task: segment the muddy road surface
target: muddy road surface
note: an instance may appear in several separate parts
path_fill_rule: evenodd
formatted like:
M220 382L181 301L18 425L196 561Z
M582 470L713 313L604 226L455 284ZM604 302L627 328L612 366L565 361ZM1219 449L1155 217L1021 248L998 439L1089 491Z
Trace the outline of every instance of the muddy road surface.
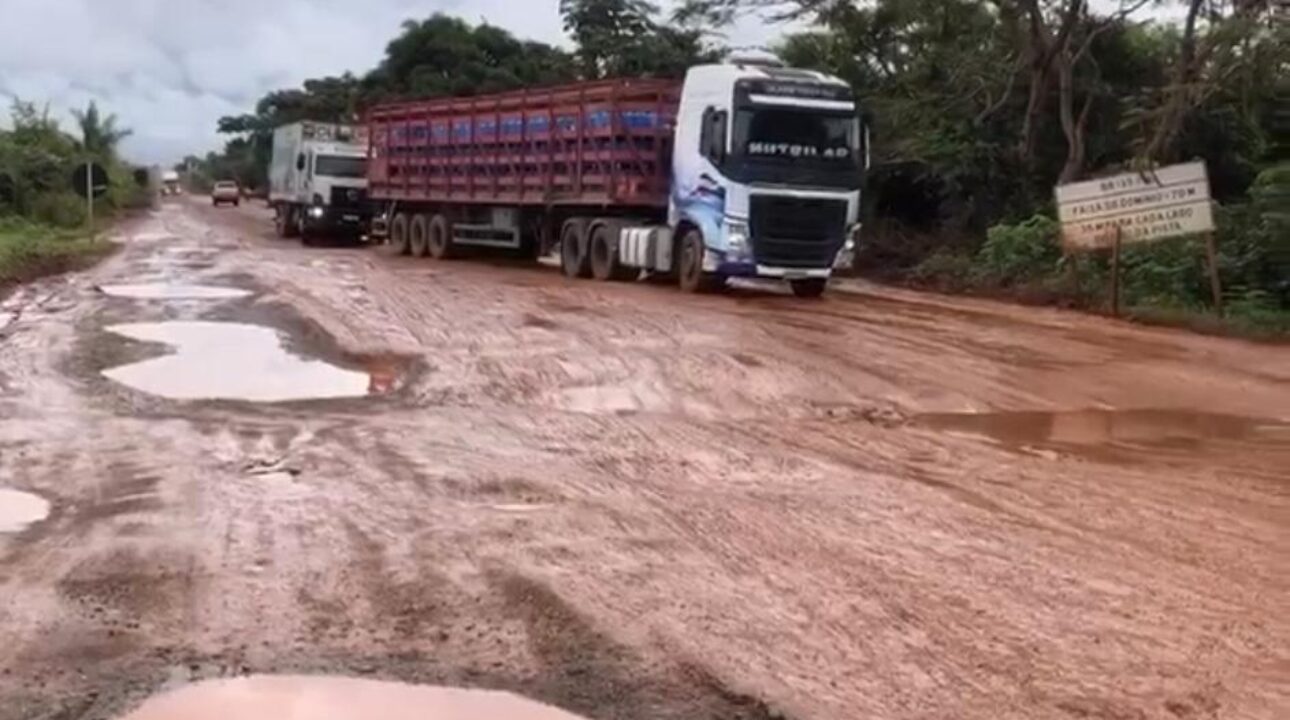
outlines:
M251 674L329 674L512 691L592 719L917 718L1288 718L1290 699L1290 349L1123 325L1096 317L850 285L815 303L758 288L696 298L659 285L570 282L551 269L475 260L444 263L391 256L381 248L309 248L273 238L265 208L218 209L184 198L120 229L121 252L94 270L27 286L0 302L0 563L0 719L110 718L190 681Z

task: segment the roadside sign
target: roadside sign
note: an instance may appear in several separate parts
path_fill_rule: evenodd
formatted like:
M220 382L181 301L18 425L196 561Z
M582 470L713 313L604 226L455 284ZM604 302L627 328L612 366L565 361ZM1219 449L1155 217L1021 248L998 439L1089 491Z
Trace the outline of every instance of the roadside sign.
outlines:
M77 166L72 173L71 182L73 191L83 198L89 201L91 192L94 198L103 196L107 192L109 180L107 173L103 166L97 163L85 163Z
M1109 248L1116 242L1117 228L1120 242L1129 243L1152 241L1183 235L1212 231L1214 227L1208 180L1204 163L1199 161L1165 167L1144 173L1129 173L1083 182L1057 186L1055 193L1064 244L1071 249Z

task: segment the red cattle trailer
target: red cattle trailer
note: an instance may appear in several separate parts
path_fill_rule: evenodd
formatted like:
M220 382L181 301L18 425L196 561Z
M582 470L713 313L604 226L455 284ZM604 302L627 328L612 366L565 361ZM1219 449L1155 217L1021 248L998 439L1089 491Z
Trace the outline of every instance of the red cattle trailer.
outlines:
M383 206L391 240L402 252L439 255L458 245L518 246L534 241L548 246L560 225L574 216L619 216L658 221L667 213L672 138L680 91L679 82L647 79L620 79L465 98L450 98L379 105L368 112L369 147L368 176L370 197Z

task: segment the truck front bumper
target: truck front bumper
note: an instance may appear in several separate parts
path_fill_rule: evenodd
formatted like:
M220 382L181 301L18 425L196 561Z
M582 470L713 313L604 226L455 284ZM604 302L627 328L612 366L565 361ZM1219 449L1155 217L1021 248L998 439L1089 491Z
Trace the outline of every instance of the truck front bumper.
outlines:
M324 206L314 205L307 207L304 211L304 220L308 228L317 231L330 231L350 233L365 233L370 219L370 213L358 209L342 208L335 208Z

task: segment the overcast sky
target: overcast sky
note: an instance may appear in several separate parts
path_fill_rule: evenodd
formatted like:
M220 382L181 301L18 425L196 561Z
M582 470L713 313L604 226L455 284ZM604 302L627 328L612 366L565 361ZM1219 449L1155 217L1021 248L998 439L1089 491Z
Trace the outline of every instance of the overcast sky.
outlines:
M221 144L213 129L219 116L247 112L267 90L300 85L303 79L352 71L362 73L374 66L404 19L429 17L435 10L504 27L521 37L566 44L557 12L558 0L0 0L0 102L14 96L49 105L56 116L66 119L70 108L83 106L92 98L135 132L123 145L123 153L133 161L172 163L188 153L200 154ZM735 46L765 44L778 30L750 18L737 26L728 41Z

